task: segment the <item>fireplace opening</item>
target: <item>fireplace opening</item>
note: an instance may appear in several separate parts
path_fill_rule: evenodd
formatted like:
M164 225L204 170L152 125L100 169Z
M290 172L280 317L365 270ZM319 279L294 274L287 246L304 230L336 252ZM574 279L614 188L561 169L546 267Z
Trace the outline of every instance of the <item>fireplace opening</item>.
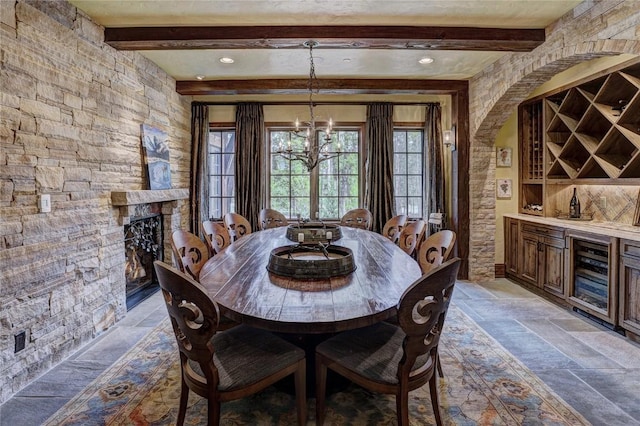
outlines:
M163 260L163 235L162 216L159 212L149 215L137 218L124 227L125 256L126 302L128 311L158 290L159 286L153 265L154 260Z

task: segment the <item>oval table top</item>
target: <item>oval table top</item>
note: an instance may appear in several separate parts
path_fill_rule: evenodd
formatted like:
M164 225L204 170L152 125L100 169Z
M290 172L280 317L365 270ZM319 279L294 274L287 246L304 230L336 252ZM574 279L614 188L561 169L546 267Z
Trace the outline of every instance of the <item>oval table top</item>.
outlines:
M325 279L300 279L277 276L266 269L271 250L280 246L297 244L286 238L286 226L257 232L244 236L206 262L200 273L200 282L207 290L212 299L220 305L222 313L235 321L277 332L292 333L332 333L370 325L395 315L398 302L405 289L422 275L418 263L393 243L379 234L361 229L342 227L342 238L331 244L347 247L352 250L357 270L347 275Z

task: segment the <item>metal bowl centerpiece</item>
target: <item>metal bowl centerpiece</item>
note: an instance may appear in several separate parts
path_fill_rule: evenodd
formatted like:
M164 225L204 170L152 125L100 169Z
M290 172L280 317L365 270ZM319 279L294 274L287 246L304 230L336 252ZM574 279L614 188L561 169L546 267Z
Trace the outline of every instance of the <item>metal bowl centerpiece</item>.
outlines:
M326 244L320 243L317 244L301 244L284 246L273 249L270 254L267 270L277 275L302 279L321 279L351 274L356 268L352 251L348 248Z
M329 242L339 240L342 236L341 230L339 225L330 225L322 223L306 222L304 223L292 224L287 227L286 236L290 241L302 243Z

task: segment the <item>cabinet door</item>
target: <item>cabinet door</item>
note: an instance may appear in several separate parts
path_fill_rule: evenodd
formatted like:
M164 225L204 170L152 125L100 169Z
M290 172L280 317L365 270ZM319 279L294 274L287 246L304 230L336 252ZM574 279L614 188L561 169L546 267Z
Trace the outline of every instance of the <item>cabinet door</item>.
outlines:
M519 242L519 224L518 220L510 218L505 218L505 251L504 255L505 259L505 265L507 274L511 275L518 276L519 272L518 252Z
M541 274L543 282L543 289L560 297L564 297L565 285L565 245L563 239L546 239L544 245L544 264Z
M620 325L625 329L640 336L640 259L622 256L620 263L620 282L619 321Z
M538 235L527 232L521 232L521 238L520 238L522 250L522 255L521 259L522 261L520 270L522 279L536 286L540 287L539 280L540 247Z

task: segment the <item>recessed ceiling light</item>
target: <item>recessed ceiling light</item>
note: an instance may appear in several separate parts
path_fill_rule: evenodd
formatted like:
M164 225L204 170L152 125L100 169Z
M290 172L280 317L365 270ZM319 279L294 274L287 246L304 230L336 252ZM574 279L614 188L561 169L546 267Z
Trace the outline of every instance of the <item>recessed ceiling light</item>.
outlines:
M206 77L203 75L197 75L196 78L198 80L202 80Z
M351 62L351 58L343 58L343 62L347 63Z
M227 57L222 57L218 60L222 63L225 64L231 64L235 62L233 58Z
M429 64L434 62L434 59L430 57L424 57L419 60L420 65L421 64Z

